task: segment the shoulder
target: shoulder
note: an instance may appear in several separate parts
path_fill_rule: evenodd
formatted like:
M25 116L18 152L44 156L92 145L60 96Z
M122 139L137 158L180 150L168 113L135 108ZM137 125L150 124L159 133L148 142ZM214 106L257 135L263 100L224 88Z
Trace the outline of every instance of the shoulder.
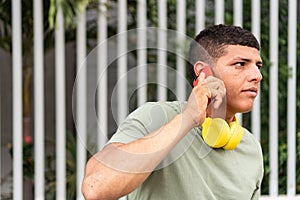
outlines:
M116 132L112 137L108 143L116 142L127 143L142 137L155 130L161 127L165 124L169 122L174 116L181 112L183 108L185 103L175 101L177 102L148 102L143 105L139 107L131 113L128 116L124 121L120 123Z
M155 117L164 118L167 120L169 120L175 116L176 114L181 113L184 107L186 102L176 101L167 101L163 102L148 102L138 108L129 115L128 118L132 119L133 118L151 118Z
M249 161L248 163L251 169L258 172L257 177L258 183L260 184L262 180L264 172L263 154L261 145L260 143L254 135L246 129L244 127L244 136L241 142L242 143L241 147L243 148L244 153L244 157ZM248 172L250 170L249 168ZM250 164L252 163L253 165Z
M250 131L245 128L244 129L244 135L241 142L239 146L249 155L254 155L261 160L263 160L263 157L262 148L260 143L257 139Z
M179 101L160 101L156 102L148 102L143 105L137 109L158 108L160 108L168 111L181 112L184 107L186 103L187 102Z
M244 129L244 136L243 140L246 140L244 141L252 144L256 146L260 149L261 149L261 146L259 142L255 136L248 130L245 128Z
M142 106L137 109L129 115L125 122L128 121L132 122L133 121L140 124L141 125L147 130L147 134L159 128L167 123L172 119L179 113L181 113L185 103L177 101L172 101L174 102L150 102L146 103Z

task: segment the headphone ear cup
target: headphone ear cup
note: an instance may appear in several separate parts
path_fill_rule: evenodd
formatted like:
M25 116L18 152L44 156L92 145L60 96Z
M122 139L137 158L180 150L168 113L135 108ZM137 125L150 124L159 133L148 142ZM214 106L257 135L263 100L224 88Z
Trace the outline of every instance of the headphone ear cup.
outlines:
M238 122L234 121L229 124L230 130L230 137L227 143L222 147L226 150L232 150L237 147L237 146L240 142L243 136L244 132L244 131L243 127L238 124Z
M211 147L216 148L220 148L227 144L229 139L230 139L230 128L226 121L220 118L206 118L202 125L202 136L205 143Z

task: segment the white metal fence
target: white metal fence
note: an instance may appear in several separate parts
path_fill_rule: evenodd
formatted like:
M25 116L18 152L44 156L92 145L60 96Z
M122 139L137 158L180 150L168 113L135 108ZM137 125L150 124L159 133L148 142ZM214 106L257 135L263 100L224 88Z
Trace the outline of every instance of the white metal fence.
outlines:
M42 6L43 0L34 0L34 93L34 114L35 174L34 179L35 187L34 192L35 199L45 199L45 161L44 146L45 128L44 121L45 117L44 104L44 70L43 37ZM22 2L18 0L12 0L12 29L13 39L12 43L13 83L13 100L12 104L13 116L12 120L13 128L13 199L17 200L23 198L22 149L22 53L21 21L22 15L21 10ZM59 7L57 15L57 27L55 31L55 69L56 133L56 199L66 199L66 106L65 83L66 85L65 60L64 15ZM291 75L288 80L288 100L287 129L288 143L287 152L288 156L287 195L291 198L296 196L296 82L296 74L297 62L296 58L297 30L297 0L289 0L288 27L288 65L291 69ZM100 120L99 130L97 141L99 150L106 141L106 136L100 133L107 133L108 129L107 108L109 103L107 99L107 86L108 75L106 69L110 61L108 57L107 30L108 23L107 14L106 0L99 0L101 3L97 21L98 31L98 43L101 44L97 50L97 73L100 78L96 99L98 116ZM87 87L86 83L89 78L84 70L81 72L81 78L77 79L75 112L76 128L81 137L77 141L77 199L83 199L80 190L86 161L87 125ZM278 122L278 82L280 78L278 74L278 0L272 0L270 4L270 50L269 54L272 65L270 69L270 114L269 112L270 122ZM128 47L127 23L128 19L127 0L118 0L117 5L117 32L122 34L117 35L117 69L118 80L123 81L117 91L119 99L128 99L127 77L123 77L128 71L126 52L132 47ZM137 26L138 30L137 39L137 66L147 66L147 29L147 0L137 0ZM269 192L271 197L278 197L278 125L270 124L270 171ZM76 50L77 71L87 66L85 60L87 56L86 43L86 13L84 12L78 16ZM177 0L176 5L177 40L181 40L181 34L186 34L186 0ZM168 35L163 31L157 31L157 66L163 66L167 66L167 56L166 52ZM137 90L138 105L142 105L147 99L147 67L139 67L137 74L137 85L144 86ZM252 0L251 9L252 15L251 30L259 40L261 31L260 0ZM195 31L197 32L205 27L205 11L207 0L195 0ZM261 125L260 96L258 96L252 114L251 126L253 134L260 140ZM158 26L159 30L167 29L167 0L159 0L157 4ZM243 26L243 0L233 0L234 10L233 8L234 24ZM224 0L214 0L215 16L214 23L224 23L224 11L225 5ZM117 108L117 121L122 121L128 113L128 101L118 101ZM166 68L160 67L157 71L157 84L164 86L168 85ZM186 99L187 92L185 84L177 80L176 95L178 99ZM184 61L181 56L176 57L176 69L178 74L185 75ZM157 86L157 100L167 100L167 88ZM177 56L183 53L177 52ZM3 119L3 112L0 117ZM0 165L3 167L3 160Z

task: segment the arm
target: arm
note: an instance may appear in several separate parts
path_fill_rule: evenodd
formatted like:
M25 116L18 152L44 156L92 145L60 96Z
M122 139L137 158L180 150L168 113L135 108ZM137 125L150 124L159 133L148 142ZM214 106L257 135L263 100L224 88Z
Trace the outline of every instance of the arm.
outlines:
M157 130L144 137L127 144L113 143L107 146L91 158L87 164L86 168L86 172L82 187L82 191L86 199L116 199L129 193L138 187L151 173L160 162L185 135L193 128L199 125L204 121L206 114L206 109L209 96L210 98L210 93L203 79L198 86L194 88L185 108L183 112L177 115L169 122Z
M172 119L169 123L157 130L142 138L128 144L114 143L109 145L90 159L86 167L86 172L82 190L86 199L116 199L129 193L139 186L150 174L153 170L172 148L189 130L192 127L188 125L188 121L183 127L183 118L181 114L179 114Z

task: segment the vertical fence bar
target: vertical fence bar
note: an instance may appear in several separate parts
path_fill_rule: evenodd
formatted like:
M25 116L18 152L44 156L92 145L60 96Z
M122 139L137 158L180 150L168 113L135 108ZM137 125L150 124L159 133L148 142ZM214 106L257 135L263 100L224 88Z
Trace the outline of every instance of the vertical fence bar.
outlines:
M121 101L118 101L118 123L119 123L125 119L127 114L127 95L128 91L127 90L127 58L127 25L127 1L122 0L118 0L119 7L118 8L118 15L119 13L118 20L118 57L118 82L119 80L118 87L118 94ZM122 200L126 200L127 198L128 197L123 197L119 199Z
M202 30L205 28L205 0L196 0L196 11L195 9L196 17L195 19L196 23L195 34L197 34Z
M2 101L1 97L2 93L2 84L0 79L0 145L1 143L0 152L0 162L3 163L2 158L2 104L1 100ZM2 166L0 163L0 177L3 177L2 174ZM1 186L0 188L0 197L2 193L2 188ZM0 180L0 185L2 186L3 182L2 184L2 178Z
M106 6L107 0L99 0L100 6L99 4L98 23L98 28L97 32L98 42L97 55L98 80L100 79L98 90L98 94L97 98L98 104L97 111L99 118L98 123L98 148L101 149L103 148L107 140L108 123L107 114L107 58L107 10Z
M34 128L34 145L35 167L34 179L35 183L35 199L45 199L44 193L45 177L44 169L45 165L45 151L44 132L45 134L44 125L44 57L43 34L43 1L39 0L34 0L34 54L34 108L34 115L35 119Z
M55 30L55 75L56 79L55 81L56 95L55 93L56 101L56 199L62 200L66 199L66 138L66 121L65 90L65 49L64 26L64 18L61 6L59 5L56 18L57 26Z
M162 0L158 1L158 27L159 25L158 34L158 44L157 42L158 49L157 53L158 55L158 59L157 80L157 84L158 82L157 89L158 99L159 101L163 101L167 100L167 90L165 86L167 85L167 69L166 71L167 63L167 51L166 53L167 47L167 1L165 0Z
M12 3L12 50L13 72L13 132L13 200L21 200L23 192L23 162L22 157L23 153L22 144L22 134L23 130L22 121L22 37L21 32L22 34L21 19L21 0L13 0Z
M288 65L291 71L291 74L288 79L288 101L287 99L288 105L287 127L288 139L288 146L287 144L288 149L287 180L287 196L294 196L296 193L296 86L297 52L297 0L289 0L288 13Z
M234 5L234 12L233 14L234 18L234 22L233 20L234 25L243 27L243 1L241 0L234 0L233 7ZM236 115L240 124L244 123L243 122L243 117L242 113L239 113Z
M2 105L1 101L2 89L2 84L0 79L0 146L1 144L0 149L0 163L2 163L3 163L2 158L2 120L1 122L2 118L2 107L1 109ZM2 175L2 165L0 164L0 177L4 177ZM1 186L0 189L0 197L2 194L2 188ZM0 178L0 185L2 186L3 182L2 184L2 178Z
M137 66L138 66L137 70L138 76L137 74L138 98L138 106L142 105L143 104L147 101L147 65L146 67L147 59L147 32L146 28L147 24L147 16L146 7L147 5L146 0L140 0L138 1L137 10L137 28L138 26L137 33Z
M269 136L270 156L270 171L269 190L271 196L278 196L278 124L278 66L278 19L279 21L278 12L278 0L274 0L270 5L270 60L271 64L270 71L270 97L269 101L270 109L269 117L271 124L270 122L269 127L270 133L269 131L270 138Z
M242 28L243 24L243 0L234 0L234 24L238 26L241 26Z
M186 99L186 82L181 80L183 79L181 78L186 77L185 71L185 66L184 49L185 43L186 23L186 4L185 0L178 0L176 6L176 12L177 36L176 35L178 44L176 48L176 58L177 74L176 89L177 99L181 101L187 100Z
M220 24L224 23L224 0L215 0L215 24Z
M77 148L76 150L77 154L76 165L76 169L77 177L76 175L77 185L77 194L76 199L84 199L84 198L81 192L81 184L83 180L86 161L86 149L85 149L87 138L86 139L87 133L87 109L86 107L87 103L86 96L87 98L86 83L86 78L87 74L85 57L86 59L86 17L85 8L83 8L81 13L79 13L77 17L78 21L77 23L76 48L77 54L76 59L77 59L76 63L77 67L77 79L76 104L77 131L76 144Z
M118 37L117 35L118 43L118 58L117 62L118 68L118 96L120 100L119 102L118 100L118 123L119 123L125 119L127 115L127 104L128 100L127 95L128 91L127 90L127 40L127 1L123 0L118 0Z
M253 109L251 115L251 122L252 132L258 141L260 141L261 122L260 103L260 90L254 102ZM252 32L256 37L259 42L260 42L260 29L261 21L260 19L261 15L260 0L252 0L251 8L252 6L251 15L252 22L251 29L252 27Z
M252 18L251 24L252 32L256 37L259 42L260 42L261 28L260 30L261 22L261 1L259 0L252 0L251 3L251 20Z

